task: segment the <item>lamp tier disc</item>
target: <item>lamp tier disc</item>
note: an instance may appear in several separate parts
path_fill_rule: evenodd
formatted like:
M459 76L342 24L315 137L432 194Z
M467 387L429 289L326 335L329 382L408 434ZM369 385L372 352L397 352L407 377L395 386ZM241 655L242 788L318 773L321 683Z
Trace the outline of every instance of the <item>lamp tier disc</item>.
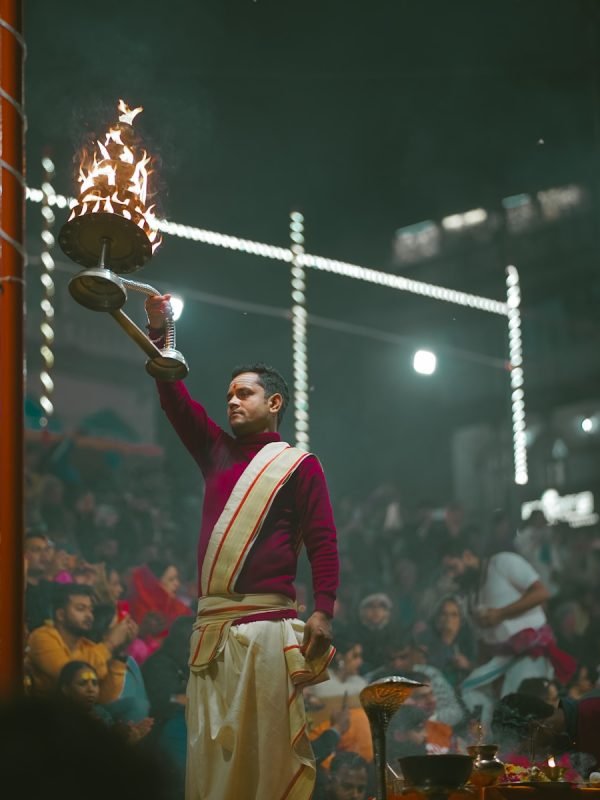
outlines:
M61 248L70 259L86 267L94 267L98 265L102 250L102 242L104 238L110 240L110 248L107 254L106 265L116 273L130 273L140 269L152 254L151 244L143 230L133 222L117 214L106 212L89 213L76 217L63 225L58 238Z

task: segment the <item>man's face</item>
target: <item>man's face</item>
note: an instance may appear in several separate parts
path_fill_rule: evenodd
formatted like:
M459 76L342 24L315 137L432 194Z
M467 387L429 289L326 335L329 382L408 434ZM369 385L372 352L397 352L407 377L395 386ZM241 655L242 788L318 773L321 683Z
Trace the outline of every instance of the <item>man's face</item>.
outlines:
M437 628L440 633L446 633L456 637L461 627L461 617L460 610L456 602L452 601L446 601L441 608L437 620Z
M391 612L387 604L381 601L372 601L361 610L361 616L365 624L370 627L376 628L381 627L388 623L390 619Z
M407 705L413 705L419 707L431 717L435 713L436 707L436 701L433 691L430 686L423 686L414 690L409 696L406 701Z
M34 577L39 577L44 574L49 565L51 556L51 548L48 541L45 537L39 537L35 536L26 540L24 556L27 564L28 574Z
M366 800L367 780L367 773L364 768L352 769L344 764L331 778L331 793L334 800Z
M413 648L409 645L405 647L397 650L390 654L388 664L395 674L401 674L404 672L409 672L413 670L415 662L415 654Z
M260 383L258 374L249 372L240 374L233 379L229 386L227 394L227 412L230 425L235 435L239 436L264 432L276 429L277 412L281 403L281 396L276 394L266 397L264 388Z
M84 595L75 595L70 597L66 608L57 610L57 621L64 626L67 631L76 636L85 636L91 630L94 620L93 605L91 597Z

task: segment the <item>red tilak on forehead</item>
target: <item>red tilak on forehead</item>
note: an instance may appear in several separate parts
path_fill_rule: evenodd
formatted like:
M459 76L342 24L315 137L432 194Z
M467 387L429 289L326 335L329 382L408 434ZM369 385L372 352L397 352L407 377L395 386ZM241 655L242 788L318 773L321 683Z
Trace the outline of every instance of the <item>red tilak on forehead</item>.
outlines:
M256 386L258 383L257 377L249 375L246 378L243 374L236 377L232 382L229 387L230 391L234 392L238 389L243 386Z

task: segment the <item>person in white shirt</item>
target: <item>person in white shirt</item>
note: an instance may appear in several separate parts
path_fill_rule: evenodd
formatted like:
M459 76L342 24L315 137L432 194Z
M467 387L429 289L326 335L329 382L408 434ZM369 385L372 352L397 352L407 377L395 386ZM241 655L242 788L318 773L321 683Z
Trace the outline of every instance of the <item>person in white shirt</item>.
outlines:
M496 695L493 687L500 682L499 697L517 691L522 679L536 677L552 679L556 676L561 681L567 680L575 666L573 659L558 650L543 607L550 594L533 567L519 554L511 552L498 552L484 559L468 548L457 554L445 556L445 569L455 577L467 595L477 634L491 652L492 658L471 672L462 684L462 698L470 711L480 707L482 724L490 726Z

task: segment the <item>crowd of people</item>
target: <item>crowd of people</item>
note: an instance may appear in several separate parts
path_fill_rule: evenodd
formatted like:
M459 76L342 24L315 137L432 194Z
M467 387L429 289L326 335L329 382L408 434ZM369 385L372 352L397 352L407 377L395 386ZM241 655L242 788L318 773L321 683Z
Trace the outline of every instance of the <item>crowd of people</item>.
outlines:
M346 797L366 798L371 786L373 754L369 726L358 697L366 683L390 675L402 675L421 683L394 717L387 736L390 764L403 755L457 751L491 734L500 698L526 694L555 707L562 697L577 701L596 687L600 662L600 533L593 528L573 530L549 525L540 511L518 527L505 511L494 511L487 520L469 521L459 504L406 503L394 486L379 486L370 496L334 498L341 566L341 576L334 625L336 652L328 680L305 689L305 701L318 774L315 800L342 800ZM27 628L26 679L29 694L73 702L114 730L134 748L158 748L169 771L168 789L174 798L183 796L186 750L185 708L189 642L196 606L196 539L201 510L201 488L180 487L161 460L79 449L70 441L53 444L39 442L29 445L27 465L27 528L24 542ZM302 561L297 581L299 614L308 617L311 592L309 563Z

